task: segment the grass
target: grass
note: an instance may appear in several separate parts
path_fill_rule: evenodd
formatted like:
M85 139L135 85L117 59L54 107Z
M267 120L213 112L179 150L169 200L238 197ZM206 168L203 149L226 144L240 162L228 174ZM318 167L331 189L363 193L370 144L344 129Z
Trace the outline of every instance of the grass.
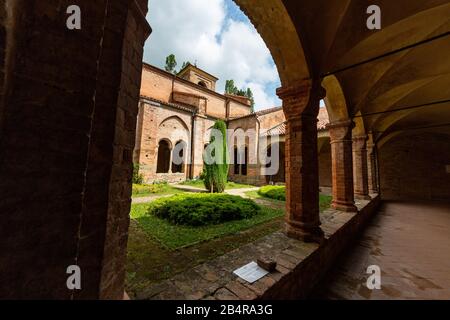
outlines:
M155 195L161 195L176 194L184 192L180 190L173 187L168 184L160 183L162 184L142 184L144 185L137 184L133 184L132 198L133 197L143 197Z
M144 231L149 235L155 238L166 247L172 250L188 246L219 237L236 233L254 226L284 215L284 211L269 208L262 206L259 214L249 219L228 222L217 225L204 226L200 227L180 226L174 225L162 219L152 216L147 213L152 204L133 204L131 211L131 218L136 220Z
M246 195L253 199L269 199L272 201L281 202L285 202L285 186L271 186L272 188L276 188L274 192L261 192L262 187L259 191L255 191L245 192ZM332 196L320 194L319 197L319 207L320 213L330 208L332 200ZM271 197L274 193L275 198ZM282 196L279 195L282 194Z
M203 189L205 188L203 181L203 180L198 179L196 180L188 180L179 184L189 186L200 188ZM234 182L227 182L226 187L226 189L238 189L253 188L254 186L236 183Z

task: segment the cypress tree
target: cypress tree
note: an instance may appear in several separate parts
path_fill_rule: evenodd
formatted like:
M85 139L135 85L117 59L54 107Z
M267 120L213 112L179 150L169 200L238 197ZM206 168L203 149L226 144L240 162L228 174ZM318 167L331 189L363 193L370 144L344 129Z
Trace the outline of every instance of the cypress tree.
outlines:
M225 121L219 120L214 124L213 129L217 130L221 133L222 139L217 139L212 133L210 143L208 147L213 149L212 155L215 159L214 163L208 163L204 160L204 182L206 189L211 191L213 193L223 193L225 189L228 177L229 164L227 143L226 126Z

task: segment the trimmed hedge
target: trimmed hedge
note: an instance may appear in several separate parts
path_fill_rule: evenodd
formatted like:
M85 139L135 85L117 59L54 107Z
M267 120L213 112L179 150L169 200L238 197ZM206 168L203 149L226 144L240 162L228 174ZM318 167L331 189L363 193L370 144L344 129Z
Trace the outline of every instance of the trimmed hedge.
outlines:
M285 186L262 186L258 192L258 194L264 197L277 200L286 201L286 197Z
M201 226L218 224L229 221L247 219L257 215L261 209L254 201L236 196L221 194L181 194L166 198L162 198L152 202L149 208L148 213L176 225Z

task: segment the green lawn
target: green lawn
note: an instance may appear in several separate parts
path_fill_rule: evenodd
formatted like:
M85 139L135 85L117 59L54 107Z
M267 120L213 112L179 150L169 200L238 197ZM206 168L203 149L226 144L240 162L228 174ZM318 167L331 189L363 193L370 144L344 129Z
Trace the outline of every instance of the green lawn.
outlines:
M261 206L261 212L257 215L249 219L228 222L216 225L197 227L181 226L173 225L162 219L149 215L147 212L151 204L133 204L131 211L131 218L136 220L144 231L150 236L155 238L165 246L170 249L175 249L192 245L204 241L236 233L254 226L284 215L283 210L277 210Z
M203 189L205 188L204 184L202 180L196 179L198 180L190 180L180 183L182 185L190 186L199 188ZM227 182L226 187L226 189L238 189L253 188L254 186L236 183L234 182Z
M170 184L165 184L161 183L163 184L153 184L145 185L133 184L133 188L132 197L143 197L155 195L161 195L176 194L184 192L169 185Z
M270 199L271 201L284 202L285 200L285 186L265 186L258 191L254 191L246 192L246 195L254 199ZM330 208L332 200L332 196L325 195L319 194L319 205L320 213L329 208Z

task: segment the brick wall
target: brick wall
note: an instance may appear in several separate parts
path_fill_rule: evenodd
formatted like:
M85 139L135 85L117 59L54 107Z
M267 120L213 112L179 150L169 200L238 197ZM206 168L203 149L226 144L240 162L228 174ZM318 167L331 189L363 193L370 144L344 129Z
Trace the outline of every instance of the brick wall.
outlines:
M74 3L70 1L29 0L15 2L20 16L15 20L12 32L17 32L16 45L10 53L16 61L7 85L11 89L5 97L2 106L3 123L0 134L0 191L2 195L0 206L0 250L0 298L49 298L59 299L82 298L121 298L123 294L124 266L131 192L132 152L135 140L135 130L143 45L148 29L144 18L136 13L135 2L126 0L108 1L78 1L83 14L82 31L69 31L66 27L66 8ZM82 291L75 294L66 288L67 266L77 264L82 268Z
M140 164L140 173L144 176L144 180L149 183L156 181L160 181L177 182L185 180L189 173L187 164L190 159L190 154L189 150L185 150L185 163L184 174L177 174L157 173L158 146L160 141L164 140L168 141L172 150L178 141L183 141L190 145L191 143L192 117L192 113L187 112L168 107L157 106L147 102L141 102L138 120L138 128L136 141L139 142L136 146L134 153L134 162Z
M448 135L441 134L421 133L415 133L396 137L382 146L379 152L380 180L382 200L415 199L450 199L450 174L446 170L446 166L450 165L450 140Z
M142 72L142 82L141 95L149 97L166 102L172 102L172 92L185 93L203 97L206 99L206 106L205 110L200 110L202 113L215 118L225 119L227 115L227 103L228 99L223 95L201 87L194 83L184 80L164 71L149 65L145 65ZM234 100L230 101L230 116L236 117L249 114L250 110L249 106Z

